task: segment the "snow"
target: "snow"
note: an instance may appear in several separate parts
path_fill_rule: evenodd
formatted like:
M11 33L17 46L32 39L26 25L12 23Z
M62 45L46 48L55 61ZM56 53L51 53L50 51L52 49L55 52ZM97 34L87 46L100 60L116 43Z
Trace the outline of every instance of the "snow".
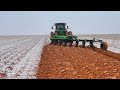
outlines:
M2 41L0 44L1 45L0 50L0 73L5 73L6 75L5 79L25 79L36 78L35 76L37 72L38 65L40 61L42 51L43 47L44 46L48 44L49 42L49 40L47 36L24 36L21 40L21 37L14 37L18 39L8 40L8 41L4 39L4 45ZM7 36L6 38L8 38ZM9 43L10 42L12 43Z

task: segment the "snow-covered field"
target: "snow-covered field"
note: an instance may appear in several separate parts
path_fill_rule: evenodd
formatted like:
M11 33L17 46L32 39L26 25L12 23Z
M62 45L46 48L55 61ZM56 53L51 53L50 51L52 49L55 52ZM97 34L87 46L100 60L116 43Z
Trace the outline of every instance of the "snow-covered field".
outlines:
M113 52L120 53L120 34L111 34L105 35L103 34L99 35L95 34L96 35L79 35L79 38L82 39L91 39L95 38L100 39L106 42L107 42L109 47L108 46L108 50ZM99 47L101 45L99 43L95 43L95 46Z
M37 36L27 35L29 36L0 36L0 78L11 79L25 79L36 78L35 76L40 59L40 58L42 51L43 46L48 44L49 42L49 40L47 36L42 36L44 35L39 36L35 35Z

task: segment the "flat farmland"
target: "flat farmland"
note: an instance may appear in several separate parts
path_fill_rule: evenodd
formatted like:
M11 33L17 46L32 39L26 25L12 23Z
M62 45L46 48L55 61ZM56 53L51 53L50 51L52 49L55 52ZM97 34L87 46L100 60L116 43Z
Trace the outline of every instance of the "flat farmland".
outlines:
M22 35L16 36L18 35L8 36L0 36L0 78L3 79L95 79L120 79L120 35L118 34L114 35L114 34L103 35L103 34L99 35L95 34L93 35L78 35L79 39L91 39L95 38L100 39L108 43L108 50L106 51L99 49L99 43L95 43L96 48L92 49L88 47L84 48L80 47L73 47L53 45L49 45L50 41L48 36L42 35Z

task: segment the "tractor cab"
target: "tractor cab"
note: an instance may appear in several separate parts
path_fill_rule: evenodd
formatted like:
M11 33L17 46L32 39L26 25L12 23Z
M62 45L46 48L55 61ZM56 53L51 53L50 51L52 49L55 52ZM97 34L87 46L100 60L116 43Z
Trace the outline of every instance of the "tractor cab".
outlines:
M54 31L66 31L66 26L65 28L66 24L67 23L55 23L56 30Z
M67 29L71 29L67 27L69 26L66 26L66 23L55 23L53 28L53 25L51 29L56 29L54 30L57 31L62 30L63 31L67 31ZM54 28L54 27L55 27L56 28Z
M66 29L66 23L56 23L54 24L55 28L54 27L55 31L55 35L64 36L65 36L68 28L68 25ZM52 28L53 30L53 27Z

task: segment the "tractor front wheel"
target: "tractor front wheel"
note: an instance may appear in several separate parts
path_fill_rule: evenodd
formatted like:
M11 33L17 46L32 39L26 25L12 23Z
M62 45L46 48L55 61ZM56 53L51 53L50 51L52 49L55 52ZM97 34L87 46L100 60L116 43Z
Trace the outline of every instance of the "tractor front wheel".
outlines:
M58 43L58 40L54 40L53 43L55 45L59 44Z

